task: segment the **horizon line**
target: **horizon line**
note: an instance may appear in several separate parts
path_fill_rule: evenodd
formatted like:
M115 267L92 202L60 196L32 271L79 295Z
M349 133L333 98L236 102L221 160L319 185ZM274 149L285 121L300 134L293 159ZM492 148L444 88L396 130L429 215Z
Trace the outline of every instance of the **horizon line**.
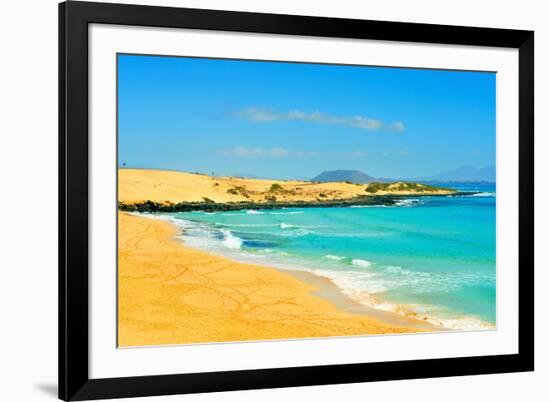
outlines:
M249 174L239 173L217 175L198 171L184 170L173 168L161 168L137 166L117 166L117 169L151 170L202 175L213 177L229 177L249 179L266 180L293 181L315 182L312 178L308 179L300 178L280 178L260 176ZM387 181L409 181L432 182L465 183L489 183L496 184L496 181L486 180L440 180L432 179L397 177L371 177L376 180ZM335 169L333 170L324 170L317 175L327 172L343 171L352 172L359 172L368 175L368 174L360 170L354 169ZM495 166L490 164L483 167L485 168ZM473 166L471 165L463 165L455 169L467 166ZM342 180L343 183L346 180Z

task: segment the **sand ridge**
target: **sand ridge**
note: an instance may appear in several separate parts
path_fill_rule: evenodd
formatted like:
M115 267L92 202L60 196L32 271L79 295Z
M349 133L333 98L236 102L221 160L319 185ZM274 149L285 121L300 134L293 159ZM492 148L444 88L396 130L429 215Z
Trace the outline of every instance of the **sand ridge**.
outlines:
M118 200L123 203L130 204L148 201L152 201L160 203L201 202L209 200L219 203L244 202L254 202L258 203L277 201L289 202L296 201L320 201L352 199L359 196L372 195L367 192L368 184L358 184L342 182L317 183L302 181L291 181L210 176L203 174L161 170L139 169L118 169ZM394 194L399 195L409 195L452 194L452 190L430 189L424 185L420 184L417 191L402 191L398 189L401 182L395 182L385 191L376 191L376 195Z

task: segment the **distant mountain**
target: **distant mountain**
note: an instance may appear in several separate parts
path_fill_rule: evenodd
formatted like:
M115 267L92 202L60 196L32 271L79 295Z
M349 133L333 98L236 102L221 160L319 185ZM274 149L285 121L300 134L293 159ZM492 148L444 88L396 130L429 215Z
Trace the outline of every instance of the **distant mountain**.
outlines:
M343 182L348 181L354 183L368 183L378 181L377 179L364 173L360 171L354 170L336 170L332 171L325 171L311 179L310 181L323 182Z
M343 170L325 171L310 180L316 182L343 182L348 181L354 183L359 183L364 184L372 182L391 182L400 181L423 182L496 182L496 169L495 165L490 165L485 167L479 168L472 166L464 166L437 174L431 176L401 179L391 178L376 178L368 175L363 172L356 170Z
M485 167L479 168L472 166L464 166L431 176L413 179L417 181L435 181L458 182L481 181L492 182L496 182L496 169L495 165L490 165Z

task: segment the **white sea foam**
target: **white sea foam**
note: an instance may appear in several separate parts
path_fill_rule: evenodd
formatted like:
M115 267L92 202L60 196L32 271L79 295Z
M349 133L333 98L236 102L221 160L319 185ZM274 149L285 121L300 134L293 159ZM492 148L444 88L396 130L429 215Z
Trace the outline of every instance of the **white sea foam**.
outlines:
M324 258L331 260L340 261L344 259L345 259L345 257L329 254L325 255Z
M263 224L257 223L259 224L251 223L242 224L230 223L232 224L226 223L221 223L217 222L216 221L215 226L220 227L276 227L280 225L274 224Z
M230 249L240 249L242 244L242 239L234 235L228 230L222 229L221 231L223 235L223 237L222 244L226 247Z
M371 294L382 293L387 290L381 281L377 280L374 273L366 271L337 271L322 269L315 269L311 271L317 275L329 278L341 289L343 293L351 297L356 298L360 293L365 294Z
M353 205L349 207L351 208L382 208L387 207L387 205L381 204L379 205Z
M496 195L496 193L488 192L482 192L478 193L475 193L470 196L474 197L495 197Z
M255 210L247 210L246 213L247 214L251 215L264 214L264 212Z
M400 200L396 201L395 206L406 207L412 207L418 205L422 205L423 203L424 202L418 199L402 199L404 200Z
M383 204L375 205L353 205L349 207L353 208L375 208L398 207L412 207L425 204L423 203L425 202L419 199L400 199L402 200L397 200L394 205L387 205Z
M373 264L369 261L361 259L352 259L352 265L363 267L368 267L372 265Z
M456 318L441 318L428 315L422 317L422 319L432 324L437 326L441 326L448 329L455 330L469 331L476 330L480 330L495 329L494 325L481 320L475 317L468 316Z
M290 211L286 212L269 212L269 214L274 215L291 215L302 214L305 212L301 211Z
M282 222L284 223L280 223L280 225L279 225L281 229L287 229L296 227L296 225L289 224Z
M284 230L278 234L281 236L286 237L300 237L308 235L312 232L304 228L297 226L292 226L285 229L289 229L290 228L294 230Z
M428 306L412 304L403 304L390 302L379 296L387 292L388 282L373 272L363 271L359 272L322 270L318 269L312 269L311 272L317 275L329 278L344 294L363 305L377 309L390 312L404 316L427 322L433 325L442 327L453 330L478 330L495 329L494 325L472 316L466 316L449 318L445 317L440 317L438 309ZM409 271L397 266L386 267L391 271L403 273L406 275Z
M457 195L450 195L446 197L457 197L461 198L478 197L496 197L496 193L494 192L471 192L469 193Z

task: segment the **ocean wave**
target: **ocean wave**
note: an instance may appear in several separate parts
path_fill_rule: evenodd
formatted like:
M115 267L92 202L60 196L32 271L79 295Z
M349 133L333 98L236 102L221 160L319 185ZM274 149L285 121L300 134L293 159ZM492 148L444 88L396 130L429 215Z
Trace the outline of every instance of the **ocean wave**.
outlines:
M435 307L415 304L395 303L388 301L380 296L388 291L388 282L374 272L364 271L359 272L322 270L318 269L314 269L310 271L319 276L325 277L329 279L346 295L361 304L365 306L397 314L429 323L433 325L452 330L478 330L493 329L496 327L491 323L487 322L473 316L441 317L438 313L439 310ZM407 270L397 266L390 266L389 269L398 272L406 274Z
M470 196L474 197L495 197L496 195L496 193L488 192L478 192L480 193L475 193Z
M427 315L421 319L437 326L441 326L448 329L455 330L469 331L476 330L486 330L495 329L495 325L484 321L476 317L471 316L467 316L455 318L441 318L433 316Z
M449 292L459 290L465 286L478 285L482 283L489 283L494 281L495 277L493 273L471 272L458 271L453 273L445 272L429 272L409 270L399 266L388 266L378 271L381 275L380 279L387 283L390 288L394 289L403 288L412 289L412 293L421 294L436 292Z
M351 260L352 265L363 267L368 267L372 265L373 264L369 261L361 259L352 259L352 262Z
M277 227L280 225L276 224L270 224L250 223L243 224L231 223L225 223L217 222L213 224L218 227Z
M277 212L268 212L256 210L246 210L243 212L235 211L231 211L223 213L220 213L220 215L225 216L236 216L257 215L267 214L272 215L293 215L302 214L305 212L301 211Z
M222 245L230 249L240 249L243 242L240 238L234 235L231 231L224 229L221 230L221 231L223 235Z
M284 231L278 233L277 235L285 237L300 237L308 235L312 233L312 232L308 230L301 227L293 227L292 230L282 230Z
M408 207L412 207L421 205L425 204L423 203L425 202L419 199L401 199L403 200L398 200L392 205L381 204L369 205L353 205L349 207L351 208L375 208Z
M452 197L461 198L480 197L492 197L492 198L496 197L496 193L494 192L471 192L471 193L455 195L450 195L446 196L449 197L454 198Z
M322 269L314 269L311 273L331 279L338 288L345 294L351 297L355 295L356 292L371 294L382 293L388 290L383 286L381 282L375 280L375 275L373 272L365 271L337 271Z
M381 208L388 207L388 205L381 204L379 205L351 205L350 208Z
M424 202L418 199L402 199L404 200L399 200L395 202L395 206L402 207L411 207L419 205L423 205Z
M328 254L323 257L326 259L337 261L340 261L345 259L345 257L329 254Z
M412 279L413 277L425 279L429 279L433 277L428 273L424 272L412 271L405 269L400 266L396 266L390 265L386 267L384 271L389 274L396 276L402 276L407 278L408 279Z
M319 225L310 225L292 224L284 222L283 222L278 225L281 229L311 229L320 228L323 226Z
M291 215L302 214L305 212L301 211L290 211L288 212L269 212L270 215Z

